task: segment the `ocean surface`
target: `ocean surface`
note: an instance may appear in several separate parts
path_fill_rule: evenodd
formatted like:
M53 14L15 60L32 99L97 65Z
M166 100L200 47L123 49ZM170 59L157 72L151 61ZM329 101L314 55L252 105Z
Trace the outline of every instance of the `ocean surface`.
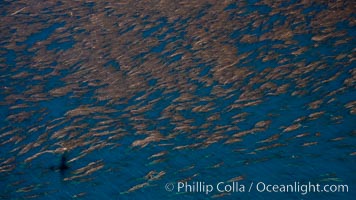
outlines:
M0 3L0 199L179 199L353 199L356 194L356 25L355 2L350 0L301 1L248 0L240 1L225 0L173 1L166 0L129 1L63 1L5 0ZM318 183L320 190L314 189Z

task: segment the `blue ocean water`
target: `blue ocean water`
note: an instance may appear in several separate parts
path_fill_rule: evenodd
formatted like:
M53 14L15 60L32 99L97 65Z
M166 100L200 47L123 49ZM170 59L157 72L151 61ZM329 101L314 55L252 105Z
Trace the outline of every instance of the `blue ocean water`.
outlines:
M184 3L171 10L172 5L157 5L153 2L140 4L129 0L128 5L115 4L115 2L82 4L67 3L32 6L29 0L22 9L17 3L7 3L1 10L2 16L1 55L0 132L0 199L208 199L212 198L233 199L351 199L355 194L355 105L354 14L347 14L352 6L348 1L306 5L298 1L274 7L263 1L251 1L230 3L224 6L219 2L212 4L208 2L186 3L190 9L184 11ZM262 192L257 190L256 184L286 185L295 184L347 185L348 192ZM209 194L195 190L177 190L180 183L214 185L214 190ZM216 186L219 182L231 184L235 181L246 187L240 192L218 192ZM329 10L340 15L340 19L321 25L312 22ZM56 169L65 154L67 170ZM293 11L305 16L305 20L294 17ZM252 39L246 42L242 38L248 34ZM330 34L324 40L316 36ZM290 29L293 36L283 36ZM299 28L298 23L309 30ZM260 125L261 121L269 125Z

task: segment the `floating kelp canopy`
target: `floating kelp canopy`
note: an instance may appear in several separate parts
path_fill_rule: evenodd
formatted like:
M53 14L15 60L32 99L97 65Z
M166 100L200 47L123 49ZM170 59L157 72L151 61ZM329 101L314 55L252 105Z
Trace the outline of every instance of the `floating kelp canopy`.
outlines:
M68 199L72 198L93 199L140 199L183 198L200 199L228 196L232 198L271 199L302 198L299 193L262 194L257 192L236 194L215 191L207 196L204 192L180 193L169 183L203 181L203 185L234 182L268 181L278 184L288 184L293 181L338 184L348 184L350 188L355 188L355 123L356 103L355 82L356 78L355 59L355 4L351 1L241 1L213 1L209 0L191 1L132 1L45 1L21 0L0 2L0 114L1 118L0 135L0 199ZM332 197L346 199L353 195L355 190L347 193L331 193L310 194L317 198ZM51 166L66 166L60 176Z

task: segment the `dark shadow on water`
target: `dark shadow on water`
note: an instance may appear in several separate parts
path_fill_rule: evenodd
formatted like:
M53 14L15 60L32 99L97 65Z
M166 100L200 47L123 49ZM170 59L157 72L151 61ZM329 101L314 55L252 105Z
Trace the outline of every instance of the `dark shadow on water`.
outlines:
M50 167L50 170L54 171L59 172L61 177L60 176L61 180L64 180L65 176L67 173L67 172L70 168L67 163L68 159L67 154L67 152L65 152L61 155L61 159L59 165L53 166Z

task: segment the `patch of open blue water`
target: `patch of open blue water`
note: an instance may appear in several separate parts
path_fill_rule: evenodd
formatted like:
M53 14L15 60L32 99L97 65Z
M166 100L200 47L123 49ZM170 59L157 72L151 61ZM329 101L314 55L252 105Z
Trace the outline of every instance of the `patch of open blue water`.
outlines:
M166 26L167 23L164 19L163 22L147 30L144 30L142 33L143 37L146 38L150 36L154 33L159 30L165 26Z
M307 14L314 11L319 11L323 10L327 8L327 4L317 3L319 2L313 2L311 6L305 8L302 13L306 15Z
M226 8L225 6L224 11L228 10L232 10L237 8L237 7L236 3L233 3L229 4Z
M75 42L72 38L70 41L62 42L60 43L56 41L54 41L50 44L47 47L48 50L54 50L58 51L60 50L64 51L69 49L72 48L75 43Z
M154 47L150 50L150 52L157 53L159 53L163 51L167 43L168 42L162 41L161 41L159 45Z
M44 40L46 40L57 28L62 27L66 24L64 22L62 23L56 23L50 26L49 27L44 29L39 32L34 34L27 38L27 39L24 43L28 45L28 47L32 47L35 43Z
M249 13L258 11L257 12L262 15L266 15L272 10L269 6L265 5L257 5L249 4L248 8L247 6L248 12L246 12L246 14Z
M111 66L115 68L116 70L120 70L120 65L118 61L114 60L110 60L110 61L103 65L106 67Z
M7 66L11 67L15 67L16 63L15 61L16 57L16 52L13 50L6 50L6 53L4 57L6 58L6 62Z
M39 102L39 106L47 109L49 113L48 113L47 117L52 117L52 119L58 118L64 116L65 113L75 108L76 108L76 106L75 102L72 98L71 99L69 94L67 94L67 95L59 97L55 97L49 100Z

